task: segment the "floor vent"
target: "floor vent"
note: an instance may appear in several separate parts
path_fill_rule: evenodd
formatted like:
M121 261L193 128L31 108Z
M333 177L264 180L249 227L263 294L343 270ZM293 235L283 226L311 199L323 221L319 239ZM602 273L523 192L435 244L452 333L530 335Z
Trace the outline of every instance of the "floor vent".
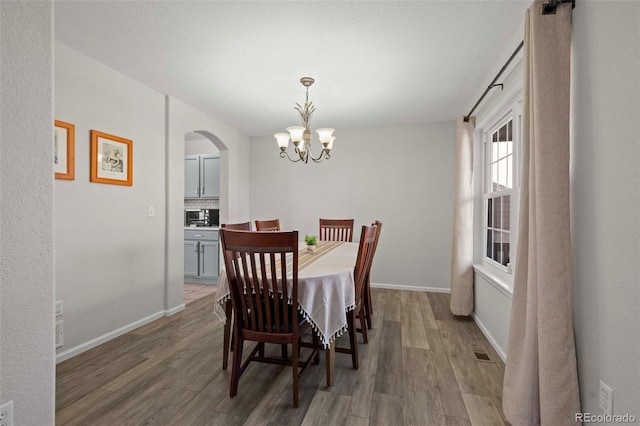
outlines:
M470 344L471 348L474 355L475 360L480 362L484 362L493 363L493 362L490 357L487 353L486 349L482 346L477 344Z

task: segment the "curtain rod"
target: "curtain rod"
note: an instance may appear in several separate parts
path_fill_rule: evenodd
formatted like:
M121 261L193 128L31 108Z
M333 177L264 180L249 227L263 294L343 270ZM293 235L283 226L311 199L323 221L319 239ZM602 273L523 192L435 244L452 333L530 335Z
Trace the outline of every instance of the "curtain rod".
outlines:
M468 122L472 114L491 89L497 86L503 87L503 84L496 84L496 82L522 48L524 44L523 40L512 54L486 89L479 99L466 116L464 116L464 121ZM545 4L543 8L543 14L556 14L556 9L559 4L571 2L572 4L572 9L575 8L575 0L550 0L549 3Z

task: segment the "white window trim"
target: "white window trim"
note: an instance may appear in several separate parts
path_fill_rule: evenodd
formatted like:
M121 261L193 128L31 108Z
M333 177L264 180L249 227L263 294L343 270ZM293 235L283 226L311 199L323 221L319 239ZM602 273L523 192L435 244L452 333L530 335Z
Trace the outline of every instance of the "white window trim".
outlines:
M521 90L508 101L504 102L501 107L494 109L491 114L477 129L482 139L481 143L482 167L481 173L482 180L481 193L479 198L481 203L481 210L479 227L482 235L479 262L474 265L476 270L499 285L501 290L513 293L513 273L517 259L518 223L521 180L520 176L521 166L522 110L522 94ZM486 234L485 229L487 209L486 204L489 197L485 191L488 184L489 174L485 171L489 165L490 160L486 154L486 145L489 141L491 131L506 120L510 115L513 120L513 189L502 191L503 195L511 195L510 225L510 269L486 256Z

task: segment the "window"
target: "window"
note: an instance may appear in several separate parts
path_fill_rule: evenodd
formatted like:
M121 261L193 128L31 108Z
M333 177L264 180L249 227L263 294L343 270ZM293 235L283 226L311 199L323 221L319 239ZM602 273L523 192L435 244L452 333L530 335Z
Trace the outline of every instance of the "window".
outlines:
M484 241L483 256L485 261L507 272L511 272L511 267L515 250L515 229L518 198L516 180L516 153L520 138L519 136L521 115L514 108L484 134L484 202L483 223Z

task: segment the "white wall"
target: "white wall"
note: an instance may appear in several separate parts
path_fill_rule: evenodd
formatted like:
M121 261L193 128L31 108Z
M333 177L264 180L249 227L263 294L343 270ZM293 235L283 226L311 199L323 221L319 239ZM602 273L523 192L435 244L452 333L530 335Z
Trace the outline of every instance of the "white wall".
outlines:
M53 333L54 268L53 255L53 194L52 99L53 67L52 22L52 2L4 2L0 3L0 183L0 404L14 400L14 425L45 425L54 423L55 375Z
M583 411L597 413L599 379L614 389L614 412L618 414L631 413L640 418L640 271L640 2L578 2L573 14L572 75L572 216L574 291L574 313Z
M196 133L192 133L185 138L185 155L208 154L219 154L219 150L212 140L209 139Z
M320 164L302 164L279 158L279 150L272 135L251 139L251 220L279 218L284 229L298 229L301 235L310 234L318 235L318 218L355 218L355 240L359 240L361 226L372 222L377 219L383 221L383 229L372 272L372 282L411 288L448 290L450 283L450 268L452 229L451 211L453 203L453 160L455 148L455 125L452 121L415 126L350 130L338 129L331 159ZM313 153L317 153L319 144L316 139Z
M147 317L164 315L164 264L165 180L165 104L163 95L64 45L55 43L55 118L75 124L76 166L75 181L55 180L56 300L64 300L65 343L57 352L61 353ZM133 183L131 187L89 182L90 132L91 128L133 140ZM148 219L148 206L154 206L156 217Z

